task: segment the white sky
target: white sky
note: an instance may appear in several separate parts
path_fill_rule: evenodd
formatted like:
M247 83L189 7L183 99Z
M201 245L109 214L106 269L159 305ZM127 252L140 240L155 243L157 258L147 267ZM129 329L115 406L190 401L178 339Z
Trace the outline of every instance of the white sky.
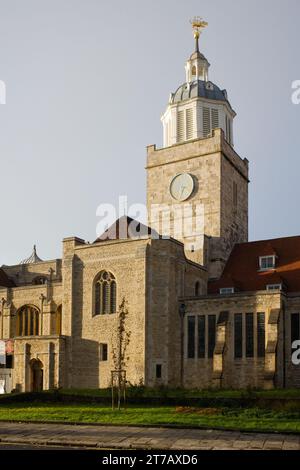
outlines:
M227 89L232 106L238 113L234 126L235 150L250 161L250 239L257 239L300 234L299 202L300 190L299 137L300 107L291 103L291 82L300 78L300 0L125 0L0 0L0 79L6 82L8 103L0 106L0 209L1 223L0 264L15 264L30 254L34 242L42 259L61 257L61 238L74 235L90 240L96 239L96 208L102 202L116 202L119 195L127 194L129 203L145 202L145 146L153 143L162 146L162 132L160 117L166 106L169 94L185 81L184 64L193 49L193 39L188 19L198 14L210 22L201 39L200 48L211 64L210 78L222 88Z

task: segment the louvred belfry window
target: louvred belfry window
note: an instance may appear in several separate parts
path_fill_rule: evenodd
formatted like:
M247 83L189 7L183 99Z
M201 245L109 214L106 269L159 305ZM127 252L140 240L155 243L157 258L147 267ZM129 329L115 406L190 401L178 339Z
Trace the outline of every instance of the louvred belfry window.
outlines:
M213 109L211 110L212 116L212 128L215 129L219 128L219 113L218 109Z
M185 131L184 127L185 123L184 116L184 111L182 110L178 112L177 123L177 142L183 142L185 138Z
M210 134L211 130L211 124L210 113L210 109L205 107L203 109L203 136L206 137Z
M186 137L188 141L194 137L194 123L193 114L193 110L194 109L190 108L186 110Z

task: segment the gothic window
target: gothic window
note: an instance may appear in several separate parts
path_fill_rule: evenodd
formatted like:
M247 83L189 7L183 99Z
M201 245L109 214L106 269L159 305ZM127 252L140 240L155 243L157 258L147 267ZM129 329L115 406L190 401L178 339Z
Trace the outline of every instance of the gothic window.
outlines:
M195 77L196 75L196 66L193 66L192 69L192 76Z
M187 351L186 351L188 359L194 359L196 356L198 359L202 359L206 357L211 358L213 357L216 341L216 315L199 315L197 316L188 316L187 319Z
M253 331L254 326L253 313L246 313L246 357L254 357L254 329Z
M195 356L195 316L189 316L188 319L188 338L187 353L187 357L190 358L194 358Z
M25 305L18 311L17 316L17 336L39 336L39 311L36 306Z
M100 282L96 282L95 287L95 314L99 314L100 313L100 309L101 293L101 286Z
M94 288L94 315L105 314L111 314L116 312L116 304L117 288L115 278L112 273L106 271L102 271L97 277L95 281Z
M243 322L242 314L239 313L234 315L234 356L237 360L238 359L242 358L243 354L243 325L242 320Z
M208 318L208 357L211 358L213 357L214 349L215 349L216 337L216 315L209 315Z
M116 312L116 284L115 280L113 280L111 281L110 290L110 311L112 312Z
M205 315L202 315L198 316L198 358L205 358L205 343L206 345L205 336L205 327L206 319Z
M195 284L195 295L197 298L200 294L200 283L198 280Z
M257 314L257 356L260 357L264 357L265 355L265 312L261 312Z
M255 357L254 338L254 334L256 334L257 343L256 356L258 358L263 358L265 355L265 312L259 312L256 316L256 324L255 321L255 317L253 313L248 313L244 314L240 313L234 315L234 355L235 359L240 359L244 357L249 358ZM245 347L245 349L243 353L243 343ZM245 332L245 338L244 335L244 330Z

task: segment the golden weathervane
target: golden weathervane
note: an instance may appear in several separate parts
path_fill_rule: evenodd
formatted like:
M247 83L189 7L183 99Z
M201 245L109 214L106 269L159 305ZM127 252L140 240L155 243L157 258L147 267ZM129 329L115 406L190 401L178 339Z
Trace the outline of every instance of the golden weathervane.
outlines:
M190 20L194 33L194 38L198 40L202 31L208 24L208 23L204 21L201 17L197 16Z

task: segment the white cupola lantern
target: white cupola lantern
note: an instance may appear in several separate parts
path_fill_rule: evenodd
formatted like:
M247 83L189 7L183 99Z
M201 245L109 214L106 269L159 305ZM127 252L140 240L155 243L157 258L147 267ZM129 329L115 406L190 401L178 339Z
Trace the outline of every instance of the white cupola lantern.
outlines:
M185 64L186 82L178 88L175 93L171 93L168 106L161 118L163 126L163 145L166 147L191 140L210 137L213 129L222 128L229 144L233 146L233 120L236 114L229 103L226 90L222 90L209 79L208 73L210 65L208 61L205 57L199 50L199 38L202 30L208 24L198 17L191 20L194 33L195 43L195 50Z

